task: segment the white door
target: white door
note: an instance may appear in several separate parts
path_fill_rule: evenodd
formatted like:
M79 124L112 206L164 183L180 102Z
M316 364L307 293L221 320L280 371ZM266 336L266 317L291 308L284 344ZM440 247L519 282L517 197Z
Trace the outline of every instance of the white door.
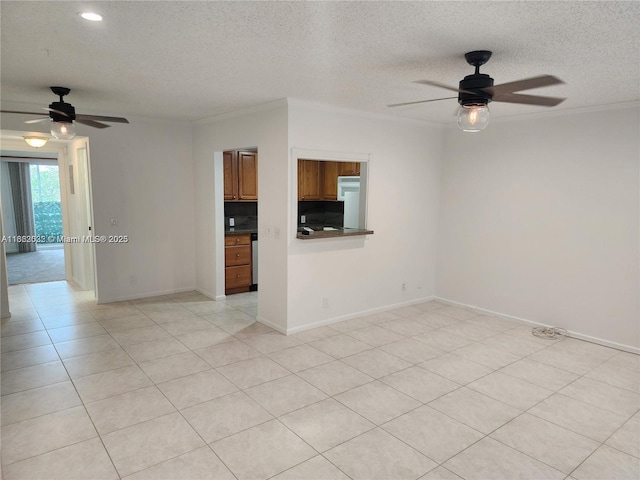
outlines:
M75 192L78 197L77 205L79 214L77 219L78 223L77 227L81 235L88 236L94 235L92 224L92 213L89 174L87 148L84 146L76 150L77 166L77 179L75 179ZM85 242L76 245L81 247L81 260L79 264L82 271L78 272L77 279L83 289L88 290L94 290L94 243Z

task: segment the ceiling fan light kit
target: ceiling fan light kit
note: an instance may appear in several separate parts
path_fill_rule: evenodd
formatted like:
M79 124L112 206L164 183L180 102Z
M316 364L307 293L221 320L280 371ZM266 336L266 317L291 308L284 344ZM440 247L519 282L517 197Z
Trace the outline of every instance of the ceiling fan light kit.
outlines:
M40 148L44 146L49 141L48 137L42 136L28 135L30 136L24 136L23 138L28 145L34 148Z
M488 105L491 101L519 104L534 105L551 107L563 102L566 98L549 97L519 94L514 92L551 85L562 84L562 80L550 75L543 75L539 76L494 86L494 79L488 75L480 73L479 68L490 60L492 52L487 50L479 50L466 53L465 60L476 69L474 73L464 77L456 88L433 81L425 80L416 81L416 83L439 87L458 93L458 102L460 106L457 115L459 128L466 132L479 132L488 126L490 115ZM444 98L388 105L390 107L396 107L449 99Z

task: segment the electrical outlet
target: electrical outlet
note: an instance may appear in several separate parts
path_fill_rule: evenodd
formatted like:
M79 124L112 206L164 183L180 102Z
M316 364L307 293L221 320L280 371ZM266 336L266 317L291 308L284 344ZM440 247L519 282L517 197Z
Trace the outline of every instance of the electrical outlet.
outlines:
M112 227L116 227L118 226L118 222L117 218L111 218L110 220L110 224Z
M329 301L328 297L323 297L322 302L322 307L325 308L329 308Z
M279 239L280 237L280 228L279 226L275 226L274 229L274 237L275 239Z
M401 285L401 289L402 291L406 291L407 287L406 283L404 281Z
M301 222L302 224L306 223L306 215L301 215Z
M229 217L229 227L235 227L235 218L233 217Z
M130 275L129 280L129 285L137 285L137 276L135 275Z

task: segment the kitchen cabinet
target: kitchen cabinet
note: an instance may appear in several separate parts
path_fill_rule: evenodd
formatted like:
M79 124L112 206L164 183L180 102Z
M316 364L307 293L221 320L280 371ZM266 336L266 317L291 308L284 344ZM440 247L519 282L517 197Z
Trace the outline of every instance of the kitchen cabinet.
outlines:
M240 202L245 201L258 201L258 156L257 152L236 150L238 151L227 151L223 152L224 188L224 201Z
M360 162L335 162L339 164L338 176L360 176Z
M225 236L225 294L248 292L252 282L252 263L251 238L250 234L229 234Z
M323 170L322 195L322 200L337 200L337 179L339 171L339 162L331 161L324 161L321 162Z
M321 200L321 171L320 166L321 162L313 160L298 160L298 200Z

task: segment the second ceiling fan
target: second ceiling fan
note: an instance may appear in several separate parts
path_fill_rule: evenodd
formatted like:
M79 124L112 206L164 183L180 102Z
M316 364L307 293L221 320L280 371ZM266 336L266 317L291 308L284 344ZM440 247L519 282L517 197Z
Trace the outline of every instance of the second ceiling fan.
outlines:
M458 93L458 97L451 97L400 103L387 105L391 108L457 98L460 105L458 116L458 124L462 130L472 132L479 132L488 125L489 119L488 102L501 102L552 107L561 103L566 99L564 98L530 95L515 92L565 83L553 75L542 75L521 80L495 85L494 80L489 75L480 73L479 68L491 59L492 51L480 50L466 53L465 58L468 63L476 68L474 74L466 76L459 83L458 88L430 80L420 80L413 82L442 88Z

